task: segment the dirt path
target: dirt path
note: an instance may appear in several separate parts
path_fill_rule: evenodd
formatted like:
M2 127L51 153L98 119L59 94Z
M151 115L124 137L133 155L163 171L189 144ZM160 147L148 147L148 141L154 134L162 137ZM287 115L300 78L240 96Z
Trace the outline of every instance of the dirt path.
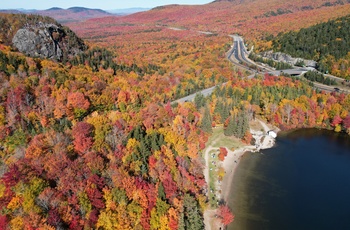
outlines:
M206 195L208 196L210 180L209 171L209 153L213 150L219 149L217 147L213 147L217 140L214 140L211 145L206 148L204 154L205 165L204 172L205 180L207 184L208 188L207 194ZM216 210L214 209L208 209L204 211L204 218L205 230L211 230L211 224L212 224L215 217Z
M224 199L226 201L230 194L230 190L232 186L234 175L239 163L245 152L259 152L260 149L264 149L271 148L275 142L274 138L266 134L270 130L271 130L265 122L258 120L259 123L263 129L263 131L259 130L250 130L254 137L257 145L246 145L240 148L233 151L227 148L226 147L228 154L223 162L219 161L217 163L217 167L223 167L225 171L225 175L221 183L216 183L216 188L215 190L218 198ZM215 217L216 213L216 209L207 209L204 213L205 230L217 230L224 226L220 225L220 221ZM213 150L218 150L218 147L213 147L218 140L219 139L215 139L205 150L204 155L205 165L204 174L207 185L209 186L210 182L210 172L209 168L210 154ZM274 127L275 130L280 131ZM217 192L221 190L221 193ZM210 189L208 186L208 190Z
M260 120L258 120L261 125L263 128L265 133L264 134L264 138L262 143L261 144L260 149L265 149L273 147L275 143L275 138L274 138L266 133L272 129L268 127L266 123Z

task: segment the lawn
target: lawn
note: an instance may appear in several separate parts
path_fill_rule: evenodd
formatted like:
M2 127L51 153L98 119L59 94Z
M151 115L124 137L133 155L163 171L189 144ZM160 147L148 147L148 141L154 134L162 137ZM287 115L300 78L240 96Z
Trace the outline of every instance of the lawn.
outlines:
M228 149L235 149L239 148L243 146L243 144L240 139L237 138L233 136L231 137L225 136L223 131L223 127L216 127L218 128L213 128L213 133L209 139L207 143L207 146L211 146L219 148L220 147L225 147Z

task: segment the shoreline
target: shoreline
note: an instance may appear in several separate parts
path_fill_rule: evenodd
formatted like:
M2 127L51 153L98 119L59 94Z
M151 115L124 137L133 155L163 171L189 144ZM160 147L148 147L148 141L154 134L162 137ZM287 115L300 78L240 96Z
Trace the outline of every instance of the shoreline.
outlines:
M256 145L246 145L236 150L232 151L224 146L227 151L227 155L224 160L224 161L220 163L221 167L225 170L225 175L220 183L216 183L216 191L222 191L217 194L219 199L224 200L226 204L228 202L228 198L231 192L231 189L235 173L242 157L248 152L258 152L262 149L266 149L271 148L275 145L275 138L265 134L271 130L281 131L276 127L271 128L263 121L256 119L261 129L260 131L251 129L250 131L252 135L255 140ZM209 209L204 212L204 221L206 230L210 230L223 229L222 225L216 216L216 210ZM206 166L204 172L207 184L209 184L208 154L214 148L210 146L205 150L205 156Z
M234 175L237 168L242 157L248 152L258 152L263 149L267 149L272 148L275 144L275 138L264 134L271 130L264 121L258 120L265 132L260 131L250 130L256 143L259 143L259 146L247 145L241 148L234 151L231 151L227 149L228 153L222 165L226 173L223 180L221 188L222 192L222 198L226 203L228 200L228 196L231 191L231 185L233 182ZM275 131L278 128L274 127Z
M230 195L231 191L231 185L232 185L235 173L238 166L242 157L249 151L244 148L242 148L237 150L229 152L223 164L223 166L226 172L222 182L221 189L222 193L221 194L221 199L222 199L227 203L229 195Z

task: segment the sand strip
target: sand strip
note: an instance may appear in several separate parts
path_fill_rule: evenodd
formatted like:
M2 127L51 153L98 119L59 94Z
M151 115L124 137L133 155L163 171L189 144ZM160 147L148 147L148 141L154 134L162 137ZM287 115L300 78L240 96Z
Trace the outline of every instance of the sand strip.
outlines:
M274 138L266 134L270 129L264 121L258 120L261 126L264 131L250 130L255 140L256 144L255 146L251 145L247 145L234 151L227 149L228 153L225 159L221 164L225 171L225 175L221 183L217 183L217 187L216 191L221 191L220 198L227 202L230 194L234 176L239 163L241 159L246 152L258 152L262 149L272 148L276 140ZM217 221L214 216L215 216L216 212L215 210L206 210L204 214L205 230L212 230L220 229L221 225L218 223L212 224ZM205 157L206 167L204 171L204 175L206 179L207 184L209 185L209 163L210 157L209 155L210 151L214 149L212 146L208 146L205 152Z

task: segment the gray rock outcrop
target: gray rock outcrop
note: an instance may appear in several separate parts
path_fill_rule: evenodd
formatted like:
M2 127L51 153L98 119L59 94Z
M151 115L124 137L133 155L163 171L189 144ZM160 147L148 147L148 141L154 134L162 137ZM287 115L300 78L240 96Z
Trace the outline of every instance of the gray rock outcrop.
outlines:
M263 53L260 55L264 58L272 59L272 60L280 62L285 62L292 65L296 65L299 62L303 62L307 67L311 67L315 68L317 64L317 62L316 61L299 58L294 58L287 54L279 52L274 53L273 51L268 51Z
M74 55L80 52L86 48L82 41L77 43L77 47L70 45L68 40L66 31L59 25L43 23L40 22L35 25L27 25L23 28L19 29L14 36L12 40L13 46L17 48L21 52L31 57L50 58L48 59L62 60L64 56L68 57L69 56Z

